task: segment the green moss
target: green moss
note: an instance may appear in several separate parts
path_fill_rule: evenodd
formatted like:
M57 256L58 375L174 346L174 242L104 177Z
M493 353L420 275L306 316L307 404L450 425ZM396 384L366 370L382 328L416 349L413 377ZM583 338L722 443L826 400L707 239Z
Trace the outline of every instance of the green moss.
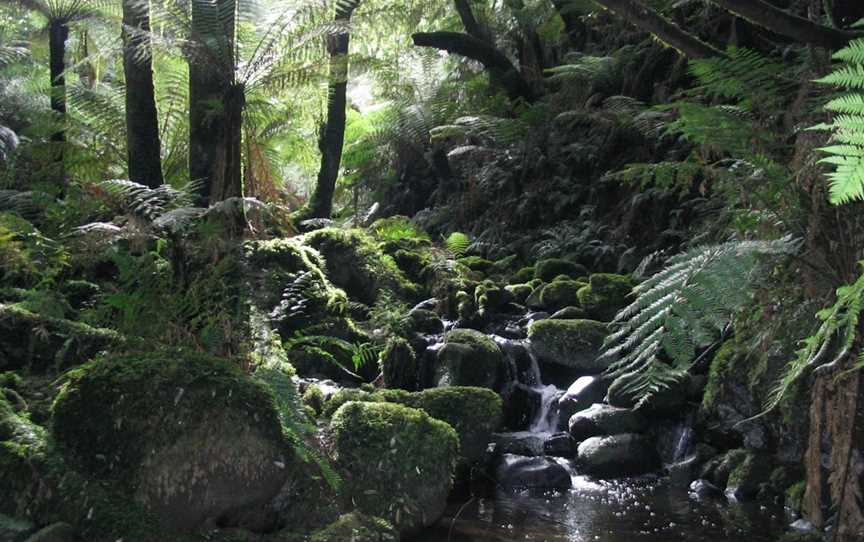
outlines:
M385 290L414 301L423 295L422 289L410 281L400 269L393 258L383 252L369 235L358 229L323 228L310 233L304 236L304 243L320 252L326 261L327 275L334 283L345 290L351 298L370 305L374 304Z
M406 340L395 336L389 340L378 358L383 373L385 386L389 388L399 388L412 391L418 389L420 382L420 370L414 350Z
M731 339L724 342L717 351L711 363L707 382L702 401L701 408L708 411L715 409L724 398L724 387L736 379L743 362L747 363L747 354L735 339Z
M531 341L533 349L542 360L587 372L600 372L607 367L597 362L597 357L608 332L608 326L604 323L592 320L565 320L542 320L533 322L528 331L528 337Z
M484 313L501 311L508 303L513 302L513 296L507 289L491 281L485 281L475 288L475 302L480 311Z
M628 296L634 285L631 279L625 275L605 274L591 274L589 284L578 291L580 304L591 318L602 321L612 321L619 310L627 306L628 302Z
M7 388L15 390L20 389L23 384L23 380L16 372L12 371L5 371L0 373L0 388Z
M329 418L344 404L351 401L359 402L366 401L375 401L371 393L357 388L345 388L339 390L330 397L325 403L322 410L322 416Z
M770 460L766 457L747 452L739 462L731 469L727 483L727 490L733 491L737 499L748 499L756 496L762 485L768 482L771 474L771 465Z
M582 283L564 278L566 280L556 280L546 286L542 291L540 295L540 302L548 311L553 312L569 306L579 306L580 302L578 293L583 286Z
M458 438L453 428L421 411L396 404L350 402L343 405L334 415L331 425L337 469L344 474L345 497L362 513L384 518L395 526L401 534L411 534L432 523L444 512L458 453Z
M465 266L471 270L482 273L486 273L491 270L495 263L495 262L488 260L478 256L467 256L458 259L457 262Z
M505 287L505 288L512 296L515 303L524 304L529 296L531 295L533 288L528 284L512 284Z
M794 484L787 489L785 493L785 506L790 509L797 512L801 511L805 491L806 491L806 481L801 481Z
M34 372L44 372L48 370L61 370L85 362L100 351L121 345L123 341L122 337L112 330L95 328L79 322L43 316L16 306L0 304L0 350L5 354L0 360L0 369L16 369L27 368Z
M490 388L495 388L503 368L503 355L497 344L489 337L475 330L467 329L460 329L449 332L445 337L445 345L439 350L437 358L438 363L435 373L435 380L439 386L474 386Z
M585 267L577 263L567 260L554 258L539 261L535 266L535 272L534 277L540 279L545 282L550 282L556 277L560 275L565 275L573 279L587 275L587 271Z
M530 266L528 267L524 267L520 269L512 276L511 280L511 284L522 284L526 283L530 281L534 278L535 274L535 266Z
M302 400L305 405L311 409L315 417L321 414L325 400L324 394L319 386L313 384L308 386L303 395Z

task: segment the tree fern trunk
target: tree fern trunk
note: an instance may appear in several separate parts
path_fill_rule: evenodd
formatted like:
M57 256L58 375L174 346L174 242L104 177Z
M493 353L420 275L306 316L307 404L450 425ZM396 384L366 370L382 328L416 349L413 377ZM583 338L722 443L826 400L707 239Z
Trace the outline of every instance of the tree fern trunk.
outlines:
M123 18L124 70L126 85L125 101L126 105L127 151L129 176L130 180L154 188L163 184L158 118L154 90L150 39L148 34L150 30L149 3L133 0L123 0Z
M56 171L59 180L65 184L66 176L64 160L66 110L65 63L66 42L69 35L69 28L66 19L52 19L49 23L49 59L51 83L51 108L56 114L60 128L50 137L55 147L54 156Z
M223 119L223 138L219 147L209 196L211 204L233 197L239 197L243 196L242 175L242 116L244 107L245 93L243 85L233 85L227 90L223 99L224 114Z
M304 216L308 218L329 218L332 213L332 202L341 163L346 121L348 62L350 34L345 30L332 35L328 39L328 51L330 55L330 79L328 91L328 105L327 120L319 139L319 148L321 152L321 164L315 188ZM337 5L335 21L341 24L347 24L361 0L352 0Z

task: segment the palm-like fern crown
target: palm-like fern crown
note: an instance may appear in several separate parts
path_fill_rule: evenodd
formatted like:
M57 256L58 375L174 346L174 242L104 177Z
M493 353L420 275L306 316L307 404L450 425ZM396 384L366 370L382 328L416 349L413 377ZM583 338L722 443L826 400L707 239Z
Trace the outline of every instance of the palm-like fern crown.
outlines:
M846 92L825 104L825 109L836 114L832 122L818 125L814 129L823 129L832 131L832 144L820 149L829 155L821 161L832 166L834 170L828 175L830 184L829 199L834 204L841 204L856 200L864 199L864 40L855 40L834 55L835 59L842 62L842 66L827 76L819 79L819 82L836 86Z

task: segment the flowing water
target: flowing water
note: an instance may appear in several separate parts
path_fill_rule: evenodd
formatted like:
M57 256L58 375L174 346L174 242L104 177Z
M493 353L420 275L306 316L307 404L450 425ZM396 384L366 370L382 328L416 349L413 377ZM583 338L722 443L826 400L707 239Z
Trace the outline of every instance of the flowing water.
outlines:
M573 490L562 493L541 494L500 492L493 497L452 504L443 519L419 539L423 542L492 542L515 541L561 542L772 542L779 537L787 523L782 508L765 508L757 504L740 505L718 500L697 501L689 497L686 489L672 487L665 480L648 478L596 481L576 476Z

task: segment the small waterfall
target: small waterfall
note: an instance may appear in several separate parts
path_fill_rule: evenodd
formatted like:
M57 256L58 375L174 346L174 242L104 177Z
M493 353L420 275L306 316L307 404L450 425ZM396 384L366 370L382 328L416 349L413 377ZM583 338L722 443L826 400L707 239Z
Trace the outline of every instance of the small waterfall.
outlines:
M561 391L553 385L547 385L534 387L533 389L540 394L541 400L540 409L529 427L529 431L533 433L552 433L557 431L558 419L558 414L557 405L557 401L561 394Z
M683 461L690 455L692 446L693 437L694 413L690 413L679 425L676 429L675 434L675 446L673 454L673 462L678 462Z

